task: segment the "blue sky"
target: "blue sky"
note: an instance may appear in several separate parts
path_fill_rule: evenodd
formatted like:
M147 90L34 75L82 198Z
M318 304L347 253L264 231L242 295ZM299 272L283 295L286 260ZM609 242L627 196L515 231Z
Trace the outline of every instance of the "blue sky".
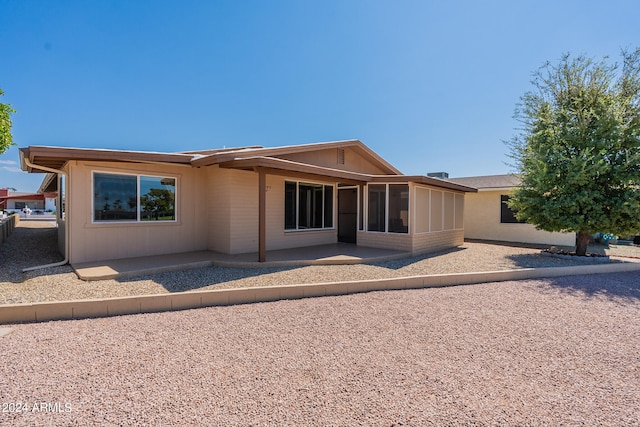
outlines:
M514 135L517 124L512 116L520 96L530 89L531 73L548 60L556 62L564 52L618 58L620 49L640 46L640 2L634 1L405 1L313 0L281 1L56 1L0 0L0 86L6 93L0 100L15 107L13 134L17 146L42 145L160 151L178 151L249 145L274 146L358 138L407 175L447 170L452 177L509 173L506 141ZM14 187L21 191L35 191L44 175L18 172L18 152L15 147L0 156L0 187Z

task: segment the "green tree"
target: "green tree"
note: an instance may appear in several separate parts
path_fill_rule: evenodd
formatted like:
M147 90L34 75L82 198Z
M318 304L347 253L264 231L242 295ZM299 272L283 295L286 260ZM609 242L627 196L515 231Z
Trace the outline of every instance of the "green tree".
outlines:
M0 154L4 153L11 145L14 145L11 130L12 127L11 114L16 111L8 104L0 103ZM0 96L4 96L4 92L0 88Z
M522 123L521 131L508 143L512 149L510 155L521 175L522 185L513 192L508 205L517 212L517 218L528 222L543 230L576 232L576 254L585 256L590 236L597 232L607 232L619 235L636 234L640 228L640 48L632 52L622 51L622 64L610 64L607 57L599 61L583 56L572 57L568 54L564 55L558 65L546 64L533 74L534 90L524 94L514 116Z
M147 194L141 196L140 201L141 199L142 210L146 215L145 219L149 220L153 219L158 220L162 217L170 216L174 220L174 205L175 199L174 194L171 190L156 188L151 188Z

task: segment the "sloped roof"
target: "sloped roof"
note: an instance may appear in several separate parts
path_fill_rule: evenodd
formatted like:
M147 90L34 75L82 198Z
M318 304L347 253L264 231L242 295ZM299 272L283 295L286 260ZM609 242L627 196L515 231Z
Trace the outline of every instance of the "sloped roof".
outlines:
M495 175L479 176L455 178L449 178L448 181L463 185L477 188L480 191L484 190L487 191L493 189L507 189L519 186L520 184L520 177L516 174L505 174L503 175Z
M306 144L275 147L248 147L244 148L227 150L213 153L193 160L192 164L195 166L204 166L226 162L251 157L276 157L284 155L305 152L325 150L335 148L350 148L369 161L390 175L401 175L402 173L359 140L346 140L344 141L337 141Z
M258 146L173 153L149 152L122 150L88 149L61 147L31 146L20 149L21 165L23 170L30 172L50 172L61 169L69 160L87 160L111 162L155 163L176 164L194 167L217 165L224 167L240 169L252 169L261 168L275 173L294 172L299 174L337 178L346 182L414 182L466 192L476 192L475 188L464 183L423 176L406 176L359 140L349 140L267 148ZM277 157L297 153L319 151L335 148L349 148L380 169L384 174L365 174L292 161ZM55 180L45 178L41 187L42 191L53 190ZM37 169L41 165L46 169Z
M22 169L29 172L46 172L28 166L23 160L28 159L30 163L44 166L53 169L61 169L68 160L83 160L139 162L155 162L185 164L189 164L195 167L205 166L242 158L259 156L264 157L270 157L295 153L323 150L334 148L350 148L389 174L400 175L402 173L359 140L348 140L266 148L259 146L192 151L172 153L120 150L41 146L31 146L19 149L20 153Z

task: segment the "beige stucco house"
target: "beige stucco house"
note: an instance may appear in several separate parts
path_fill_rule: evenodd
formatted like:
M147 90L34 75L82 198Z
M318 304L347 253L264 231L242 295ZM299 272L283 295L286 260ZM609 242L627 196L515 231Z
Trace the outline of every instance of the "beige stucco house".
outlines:
M575 242L575 233L549 232L537 229L532 225L516 220L514 213L505 203L508 199L511 191L520 184L520 176L513 174L503 175L479 176L459 178L450 178L451 182L479 189L476 193L468 194L465 199L465 237L469 239L475 239L548 245L574 246Z
M423 176L406 176L358 140L351 140L272 148L252 147L170 153L32 146L20 149L22 168L30 172L47 172L58 178L48 181L47 191L59 190L60 197L58 215L60 249L66 252L70 263L75 263L206 250L228 254L257 253L259 260L264 261L268 250L302 247L342 242L363 246L396 249L413 253L434 251L463 244L465 193L476 190L466 185Z

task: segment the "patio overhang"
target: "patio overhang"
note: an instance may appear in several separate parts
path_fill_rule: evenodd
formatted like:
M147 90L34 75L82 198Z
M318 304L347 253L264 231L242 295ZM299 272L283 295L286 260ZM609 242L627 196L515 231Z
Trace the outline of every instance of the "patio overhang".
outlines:
M372 175L305 164L277 158L257 156L248 158L236 159L220 163L219 167L246 170L255 170L260 169L269 174L296 177L306 179L320 179L354 185L362 185L368 183L403 183L410 182L465 192L478 192L476 188L436 178L416 175Z
M323 167L276 158L261 156L238 158L219 163L219 167L224 168L252 171L258 173L259 179L258 191L259 209L259 215L258 258L259 262L266 262L266 175L277 175L296 178L314 180L321 180L351 185L364 185L368 183L403 183L412 182L464 192L477 192L475 188L438 179L424 176L386 175L372 175Z
M236 159L218 164L220 167L244 170L262 171L268 174L293 177L305 179L320 179L332 182L337 182L356 185L360 184L364 184L368 181L369 175L341 170L322 167L269 157L250 157L252 158Z

